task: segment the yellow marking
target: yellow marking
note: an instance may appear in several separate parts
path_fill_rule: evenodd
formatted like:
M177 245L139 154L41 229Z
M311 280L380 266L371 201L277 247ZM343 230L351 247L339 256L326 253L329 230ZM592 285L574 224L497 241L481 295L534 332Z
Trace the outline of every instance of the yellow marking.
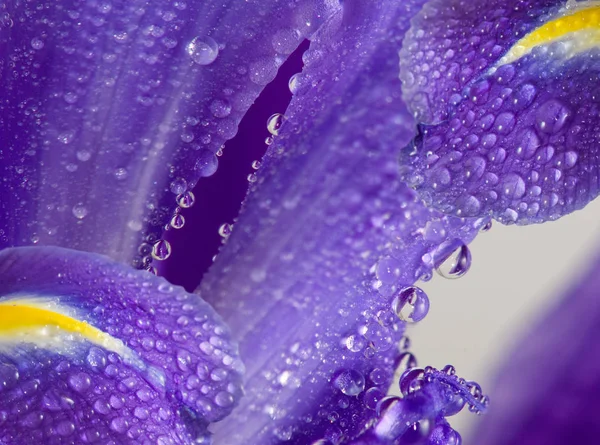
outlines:
M569 4L567 9L563 9L558 17L549 21L524 37L516 43L500 61L499 65L511 63L527 55L536 47L563 40L573 40L573 44L569 48L567 57L571 57L576 54L600 45L600 4L596 2L582 2L581 5Z
M54 337L57 331L69 334L77 334L87 340L108 350L119 354L126 358L131 358L134 353L120 340L85 322L72 317L62 312L69 312L48 301L36 301L32 299L14 299L0 302L0 342L10 342L14 340L21 341L25 340L42 345L53 345L60 344Z

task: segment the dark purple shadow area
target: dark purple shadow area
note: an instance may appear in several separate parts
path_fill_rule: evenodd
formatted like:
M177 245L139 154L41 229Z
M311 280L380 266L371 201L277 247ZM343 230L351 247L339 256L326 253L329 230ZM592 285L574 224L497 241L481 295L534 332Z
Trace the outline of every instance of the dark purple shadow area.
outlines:
M275 80L267 86L242 120L236 137L226 144L223 155L219 159L218 171L211 177L201 179L193 191L197 200L193 207L182 211L186 221L185 226L178 230L170 229L165 236L173 247L171 257L162 264L154 263L159 269L159 273L173 283L192 291L198 286L204 274L212 263L212 259L221 245L221 238L217 231L223 223L232 223L237 216L248 187L247 176L254 171L251 166L252 161L261 159L266 150L265 138L270 135L266 127L267 120L272 114L285 111L292 97L288 87L289 78L302 69L302 55L308 47L308 42L304 42L288 59L281 67Z

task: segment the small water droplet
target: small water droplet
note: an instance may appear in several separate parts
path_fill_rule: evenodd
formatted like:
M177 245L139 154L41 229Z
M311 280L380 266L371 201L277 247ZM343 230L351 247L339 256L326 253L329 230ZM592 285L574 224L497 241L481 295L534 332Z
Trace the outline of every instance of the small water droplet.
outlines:
M195 201L195 197L193 193L190 191L188 191L177 196L177 201L178 205L182 208L188 208L192 207Z
M227 239L231 234L233 226L232 225L228 223L224 223L219 227L218 232L221 237Z
M251 165L254 170L258 170L259 169L261 165L261 161L257 160L254 160Z
M187 53L196 64L201 65L210 65L215 61L219 53L219 47L216 41L210 37L206 36L207 37L196 37L190 41L186 48Z
M170 222L170 226L176 229L180 229L183 228L185 224L185 220L184 216L179 213L176 213L172 218Z
M334 386L338 389L344 394L350 396L355 396L359 394L364 390L365 386L365 379L362 373L352 369L350 370L346 370L341 372L334 378L333 382Z
M276 113L269 117L267 121L267 128L270 133L275 136L279 135L279 131L283 124L285 120L286 119L284 115L280 113Z
M444 278L453 279L459 278L467 273L471 266L471 254L469 249L460 239L454 239L443 243L437 248L433 255L434 263L436 272Z
M170 243L166 240L162 239L153 244L152 251L152 256L154 259L162 261L167 259L170 257L172 250Z
M42 49L44 47L44 43L41 39L37 38L33 38L30 43L31 43L32 48L38 50Z
M73 206L72 211L73 215L78 219L81 220L87 216L88 214L88 209L81 203L80 203Z
M397 315L402 321L409 322L417 322L423 319L428 314L430 303L427 295L421 288L414 286L402 288L394 299L392 304L392 308Z
M179 177L175 179L170 183L170 188L171 192L177 195L180 195L186 192L187 188L187 181L183 178Z

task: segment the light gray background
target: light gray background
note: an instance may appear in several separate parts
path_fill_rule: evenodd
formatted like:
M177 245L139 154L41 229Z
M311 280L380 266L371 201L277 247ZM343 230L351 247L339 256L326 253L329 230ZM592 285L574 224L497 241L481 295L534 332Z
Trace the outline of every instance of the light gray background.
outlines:
M525 330L528 323L542 315L545 309L586 270L586 264L600 253L600 199L582 210L554 222L523 227L495 225L489 232L480 234L470 246L473 258L471 270L458 280L447 280L435 274L431 282L418 284L430 295L431 307L428 316L418 324L409 327L408 334L420 366L430 365L439 368L452 363L461 377L479 382L485 392L491 385L494 369L505 360L506 355ZM464 445L474 445L468 434L479 417L465 411L448 420L462 434Z

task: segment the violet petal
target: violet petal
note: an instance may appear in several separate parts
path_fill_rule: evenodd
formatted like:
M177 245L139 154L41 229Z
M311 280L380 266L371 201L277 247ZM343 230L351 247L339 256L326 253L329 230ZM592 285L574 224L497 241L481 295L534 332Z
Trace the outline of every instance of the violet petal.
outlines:
M587 42L589 31L580 24L590 19L573 18L582 14L582 9L558 11L541 2L535 8L524 5L529 23L535 25L534 33L546 29L544 36L548 36L559 16L566 23L563 28L576 30L527 49L523 39L514 44L512 37L498 40L494 34L477 37L481 50L485 50L485 40L496 42L502 48L467 66L476 68L471 81L457 86L445 86L445 81L440 82L440 100L452 101L447 119L437 125L420 125L418 137L402 152L403 178L417 189L426 203L447 213L460 216L477 216L490 215L502 223L528 224L554 220L582 208L599 194L597 148L600 143L596 126L600 111L600 58L598 49ZM465 24L469 24L473 9L493 15L497 10L484 3L466 8ZM597 13L598 7L587 8L590 16ZM450 93L450 89L459 95L455 102ZM503 23L504 18L497 16L494 23ZM499 27L502 36L509 28ZM429 84L439 85L432 77ZM419 35L418 27L411 34ZM443 11L450 6L438 6ZM573 24L568 21L582 20ZM441 42L436 49L441 51Z
M569 289L537 323L531 327L526 335L516 340L514 348L507 352L504 365L497 373L497 379L491 391L494 403L476 430L473 442L482 445L529 445L538 444L551 445L567 443L595 443L600 435L600 425L596 409L600 385L600 345L598 341L600 328L600 260L596 259L578 283Z
M0 106L0 174L3 179L0 191L0 247L36 244L48 244L108 254L116 260L147 266L152 249L177 205L188 206L192 200L187 193L201 177L211 175L217 166L215 154L224 142L235 135L239 121L265 85L274 77L279 66L304 38L311 35L338 4L331 0L303 0L290 6L278 1L120 1L88 2L77 0L61 0L42 7L30 2L2 3L0 30L0 66L3 90ZM164 259L170 252L164 244L156 248L155 257Z
M142 443L145 439L157 443L187 443L207 433L207 425L226 416L241 397L241 375L243 368L226 327L209 305L196 296L144 271L136 271L98 255L51 247L24 247L0 251L0 317L5 317L0 328L0 371L5 390L0 391L0 441L8 443L36 440L48 443L60 442L62 435L80 436L80 444L100 439L104 443Z
M402 101L396 55L410 16L418 9L418 2L392 2L372 3L345 1L342 14L333 17L319 33L304 57L306 68L292 83L295 95L274 143L270 146L230 236L198 290L224 318L240 343L241 356L247 366L246 395L232 415L214 426L216 441L222 444L253 443L287 443L304 444L323 439L336 443L356 437L377 416L364 400L366 390L375 386L386 392L399 354L397 346L405 324L391 313L393 297L404 287L421 278L431 278L434 249L447 240L460 239L467 244L484 221L450 218L423 206L412 191L398 181L397 151L414 135L414 122Z

